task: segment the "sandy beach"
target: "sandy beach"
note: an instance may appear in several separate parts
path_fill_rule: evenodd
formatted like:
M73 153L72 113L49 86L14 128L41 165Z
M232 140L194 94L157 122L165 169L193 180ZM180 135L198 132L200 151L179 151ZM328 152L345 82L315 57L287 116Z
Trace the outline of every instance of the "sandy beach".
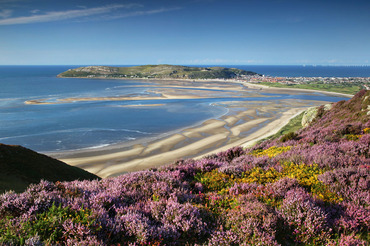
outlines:
M227 95L231 100L227 102L217 103L227 109L228 113L217 119L210 119L196 125L165 134L156 138L142 139L129 144L123 143L95 149L70 151L48 154L73 166L82 168L103 178L117 176L128 172L137 171L173 163L177 160L188 158L198 158L225 150L235 146L249 147L259 140L274 134L292 118L309 107L321 105L328 102L320 101L286 99L282 100L256 101L233 101L232 98L259 96L260 87L252 85L241 85L237 83L211 82L181 82L181 84L166 81L162 85L154 87L152 92L160 96L152 96L151 100L170 98L182 99L191 98L197 98L218 97ZM279 91L279 93L302 93L302 90L289 89L263 88L264 91L272 93ZM58 103L68 103L79 98L59 99ZM97 98L80 98L80 100L106 100ZM212 91L199 89L209 89L208 85L212 85ZM151 104L146 106L157 106L162 104ZM128 100L122 97L118 100ZM130 105L139 107L143 105ZM313 92L305 91L309 94Z

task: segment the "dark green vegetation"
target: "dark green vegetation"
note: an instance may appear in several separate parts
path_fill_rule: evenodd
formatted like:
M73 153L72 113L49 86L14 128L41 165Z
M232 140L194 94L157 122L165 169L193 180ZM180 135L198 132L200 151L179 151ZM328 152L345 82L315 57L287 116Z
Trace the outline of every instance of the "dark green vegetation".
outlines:
M70 166L62 162L47 156L35 152L26 148L19 146L13 146L0 144L0 193L3 193L4 191L13 190L17 192L22 192L32 183L39 183L41 179L47 180L52 182L61 181L86 180L90 180L99 179L99 177L76 167Z
M164 79L168 78L179 79L227 79L251 75L256 75L256 73L234 68L212 67L205 68L203 67L194 67L171 65L143 65L145 66L122 67L96 66L82 67L74 69L71 69L58 75L58 77L76 77L99 78L151 78Z
M359 83L358 84L354 83L326 83L318 82L303 84L288 84L276 83L266 82L262 82L259 84L272 87L285 88L292 88L303 89L318 90L332 92L342 93L354 95L362 89L363 89L363 85Z

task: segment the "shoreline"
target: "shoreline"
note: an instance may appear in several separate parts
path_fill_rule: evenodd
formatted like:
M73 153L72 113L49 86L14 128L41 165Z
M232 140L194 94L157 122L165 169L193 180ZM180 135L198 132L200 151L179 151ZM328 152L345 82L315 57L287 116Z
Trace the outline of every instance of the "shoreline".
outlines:
M302 101L298 103L294 100L285 100L265 102L261 101L245 102L231 102L227 105L228 113L216 119L209 119L201 123L163 135L154 139L145 139L137 140L136 143L126 143L94 149L82 150L54 153L49 155L73 166L77 166L104 178L117 176L129 172L138 171L170 164L181 159L194 158L198 158L225 150L235 146L241 146L245 147L249 144L276 132L283 126L295 115L312 106L318 106L325 102L313 101ZM265 105L261 108L260 103Z
M349 94L319 90L309 89L291 88L277 87L273 87L262 85L258 83L253 83L240 80L230 79L192 79L170 78L129 78L97 77L91 77L93 78L85 77L60 77L56 76L61 79L66 78L87 79L106 80L104 79L111 80L134 80L146 82L150 81L163 82L173 81L186 82L218 82L235 83L244 85L249 87L247 88L264 89L285 91L310 92L317 92L330 95L342 96L350 98L355 95Z
M167 100L180 99L184 100L199 99L205 99L218 98L219 96L210 93L199 91L202 90L218 90L223 93L228 92L234 98L242 98L245 96L238 94L232 92L239 89L236 85L261 92L262 90L266 90L270 93L272 92L288 94L293 93L300 93L304 92L311 93L320 93L325 95L346 97L350 99L353 95L335 92L330 92L326 91L305 89L293 88L287 88L271 87L263 85L234 80L216 80L218 79L202 80L179 79L173 80L167 79L163 80L157 79L136 79L136 80L157 82L158 81L164 82L168 84L159 84L147 85L144 87L153 87L152 93L157 94L157 96L118 96L96 97L82 97L60 98L48 102L49 98L34 99L23 102L28 105L43 105L62 104L79 102L102 101L135 101L140 100L144 101L157 100ZM185 93L181 93L181 90L185 90L189 91L193 90L197 92L196 94ZM125 78L109 78L107 79L124 80L130 80ZM221 86L219 82L234 84L234 86L228 84ZM196 85L195 84L203 83L209 86L203 86ZM183 82L183 85L177 85L179 81ZM254 97L259 97L261 96L255 93ZM212 82L216 84L211 86L208 85ZM91 78L93 79L99 79L101 78ZM90 78L84 78L87 79L92 79Z
M224 146L220 148L203 155L195 157L195 159L199 159L204 157L208 155L215 154L229 149L236 146L240 146L244 148L248 148L254 146L257 142L261 140L269 137L275 134L283 127L288 124L291 119L297 116L306 110L307 108L303 109L299 108L293 108L284 112L281 117L269 123L248 136L228 146Z
M306 93L311 94L320 93L326 95L352 97L352 95L321 91L291 88L276 88L236 81L192 81L162 80L161 83L153 84L153 90L149 91L159 96L151 96L150 100L177 99L185 100L191 98L215 98L228 96L231 101L214 103L215 105L224 107L228 111L223 115L214 117L187 127L163 134L153 138L145 138L123 143L119 143L107 146L69 151L45 153L70 165L79 167L104 178L117 176L129 172L144 170L170 164L180 159L199 158L226 150L235 146L249 147L259 140L274 134L284 126L293 117L310 107L326 104L325 101L286 99L268 100L262 101L258 99L262 92L288 94ZM108 97L70 98L58 99L59 103L70 103L88 100L112 100ZM244 97L256 97L254 101L233 100ZM129 101L130 97L121 96L115 99ZM150 102L149 107L159 105L163 102ZM136 97L137 100L145 100L145 97ZM132 107L146 106L136 104Z

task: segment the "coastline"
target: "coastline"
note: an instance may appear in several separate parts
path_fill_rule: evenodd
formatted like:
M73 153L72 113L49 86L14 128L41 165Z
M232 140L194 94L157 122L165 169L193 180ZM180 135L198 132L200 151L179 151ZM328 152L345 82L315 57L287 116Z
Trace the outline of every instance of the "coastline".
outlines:
M172 82L174 81L187 83L188 82L195 82L195 83L199 82L203 83L212 82L217 82L241 84L249 88L256 89L263 89L274 90L285 93L290 92L315 92L330 95L347 97L350 98L355 95L349 94L318 90L308 89L292 88L276 87L272 87L255 83L248 82L236 79L201 79L203 80L195 79L187 79L175 78L177 79L169 78L124 78L102 77L95 77L91 78L87 77L57 77L63 79L63 78L90 79L99 80L103 79L114 80L135 80L145 82L151 81L154 82ZM172 86L171 86L175 88L180 86ZM197 86L193 88L201 88Z
M79 102L98 101L117 101L158 100L167 100L180 99L184 100L193 99L203 99L218 98L220 95L216 93L210 93L205 91L201 92L200 90L210 90L221 91L222 94L228 92L230 97L237 98L241 98L246 95L240 95L240 88L236 85L261 92L266 91L269 93L277 93L290 94L306 92L307 93L320 93L325 95L346 97L350 98L354 95L341 93L316 90L293 88L287 88L271 87L263 85L235 80L210 79L204 80L178 79L174 80L168 79L137 79L135 80L150 82L161 82L160 84L146 85L146 87L152 87L155 89L148 91L156 95L150 96L119 96L97 97L79 97L61 98L50 101L49 98L35 99L26 101L23 103L30 105L41 105L62 104ZM130 80L126 78L109 78L107 79L120 80ZM101 78L89 78L81 77L85 79L103 79ZM255 92L254 97L260 97L260 95ZM186 92L181 91L186 87ZM192 90L196 93L188 93ZM238 94L233 92L238 91Z
M276 88L236 81L227 81L203 80L199 81L187 80L161 80L159 84L153 84L151 92L155 96L145 97L118 97L112 99L129 101L134 99L139 100L144 100L149 97L152 101L168 99L215 98L226 95L230 98L229 102L215 103L226 108L228 113L220 117L215 117L195 125L173 131L154 138L141 139L129 142L94 148L52 153L47 154L66 163L86 170L103 178L114 177L129 172L138 171L170 164L180 159L193 158L199 158L222 151L226 150L235 146L250 147L259 140L275 134L279 130L293 117L310 107L328 103L324 101L286 99L268 100L257 100L263 92L269 93L296 94L306 93L312 95L316 93L333 96L352 97L352 95L321 91L291 88ZM109 97L69 98L60 99L53 103L71 103L80 101L113 100ZM127 105L131 107L154 107L163 103L159 101L146 105ZM234 100L243 97L256 97L255 101L242 101ZM50 103L42 100L36 103Z
M321 105L327 103L323 101L303 100L286 99L266 101L233 101L231 97L229 102L225 102L219 103L228 110L228 113L218 118L209 119L201 123L171 132L165 134L153 139L142 139L132 142L112 145L99 148L78 150L47 154L68 164L82 168L99 176L105 178L116 176L129 172L138 171L165 165L173 163L178 160L189 158L199 158L228 149L235 146L239 146L248 147L257 141L275 133L288 122L291 118L300 113L309 107ZM294 89L289 90L279 90L279 93L295 93ZM275 89L265 88L266 92L274 93Z

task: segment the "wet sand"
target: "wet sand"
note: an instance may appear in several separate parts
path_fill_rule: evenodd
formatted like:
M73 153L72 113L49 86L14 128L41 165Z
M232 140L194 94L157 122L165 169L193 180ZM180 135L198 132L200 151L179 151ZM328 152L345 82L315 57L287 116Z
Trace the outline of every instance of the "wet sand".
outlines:
M117 144L95 149L70 151L48 154L69 164L82 168L103 178L117 176L129 172L143 170L172 163L179 159L192 158L198 158L225 150L235 146L249 147L259 140L274 134L293 117L309 107L321 105L328 102L288 99L261 101L233 101L233 98L252 97L262 97L260 92L294 94L303 92L307 94L318 93L304 90L291 89L269 88L252 84L217 81L212 82L208 81L156 81L151 85L146 84L145 87L154 87L150 90L151 96L137 96L78 98L63 98L53 102L48 102L46 98L27 102L31 104L62 103L70 103L78 101L105 100L152 100L175 99L208 98L229 97L231 101L214 104L220 105L228 109L228 113L219 118L207 120L197 125L178 130L155 138L142 139L127 143ZM134 107L146 106L151 107L162 105L163 101L146 105L128 105ZM319 92L330 95L338 95L334 93Z
M24 103L30 105L40 105L61 104L92 101L134 101L165 100L180 99L184 100L189 99L204 99L224 97L226 96L234 98L242 98L248 96L252 93L256 97L261 97L261 95L244 89L246 89L241 83L209 81L205 82L181 81L146 81L149 85L147 84L135 86L135 87L154 88L147 90L147 95L140 94L136 95L111 96L105 97L81 97L59 98L55 99L51 98L44 98L24 101Z
M230 102L224 105L229 109L229 113L218 119L211 119L206 121L199 125L180 130L155 139L143 139L129 146L123 144L119 144L99 149L72 151L57 153L50 155L72 165L82 168L103 178L117 176L129 172L143 170L172 163L180 159L201 157L222 151L235 146L250 146L253 142L266 137L275 133L283 126L295 115L312 106L324 104L324 102L303 101L291 100L281 100L277 101Z

